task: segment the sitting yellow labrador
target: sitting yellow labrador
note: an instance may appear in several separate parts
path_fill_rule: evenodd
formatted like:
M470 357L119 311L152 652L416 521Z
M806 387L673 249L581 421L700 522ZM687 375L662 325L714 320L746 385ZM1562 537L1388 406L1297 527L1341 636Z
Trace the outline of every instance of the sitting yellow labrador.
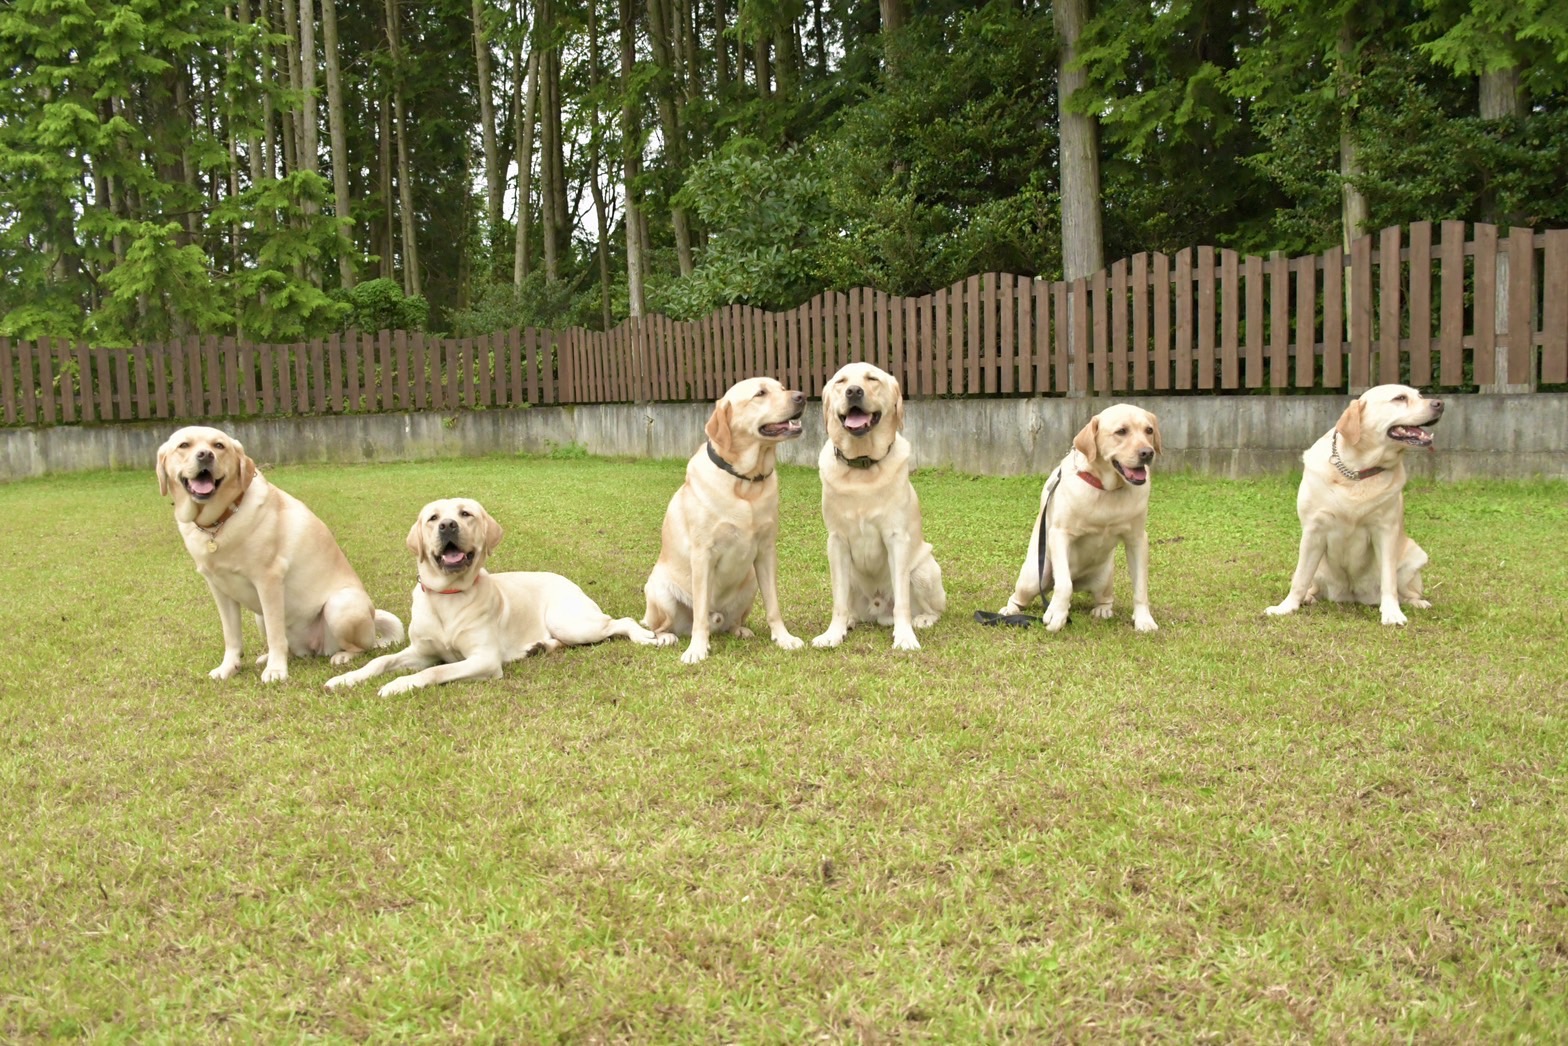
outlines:
M379 690L380 697L392 696L419 687L467 679L499 679L503 664L563 646L587 645L621 635L644 646L658 644L660 639L628 618L611 619L579 586L559 574L540 572L490 573L483 568L487 557L501 542L503 530L476 500L460 498L435 501L424 506L408 534L407 545L416 556L419 579L413 591L408 645L403 651L378 657L356 670L328 680L327 688L350 686L384 673L413 669L421 670L391 681Z
M718 401L705 427L706 443L689 459L683 484L671 498L662 526L660 555L645 585L646 609L642 624L662 636L689 635L691 640L680 660L691 665L707 658L711 632L722 631L750 638L745 622L760 588L773 641L785 649L799 649L804 643L789 633L780 614L777 591L778 480L774 470L778 443L801 436L805 396L770 378L748 378L732 386Z
M1017 615L1049 587L1053 592L1042 619L1048 630L1058 632L1067 622L1074 587L1087 587L1093 596L1092 617L1109 619L1113 611L1113 571L1115 546L1123 543L1133 587L1134 625L1140 633L1157 630L1148 599L1149 561L1146 528L1151 460L1163 449L1156 415L1133 405L1119 403L1098 413L1075 436L1071 450L1052 473L1042 492L1041 507L1013 593L1000 615Z
M1402 458L1409 447L1431 447L1433 438L1427 428L1442 419L1443 401L1424 398L1417 389L1395 384L1371 387L1347 407L1335 426L1303 453L1304 472L1296 503L1302 530L1298 561L1287 598L1265 612L1283 616L1318 598L1380 606L1383 625L1403 625L1408 621L1399 604L1425 609L1431 605L1422 597L1421 571L1429 557L1404 531L1403 489L1407 478Z
M267 644L263 682L287 679L289 656L329 655L333 664L342 664L372 646L385 646L403 639L403 624L391 613L376 608L326 525L298 500L266 480L239 441L216 427L190 426L175 431L158 451L156 470L161 495L173 496L175 518L190 556L208 584L219 612L225 648L222 663L208 674L215 679L228 679L237 671L242 655L241 607L256 613Z
M923 536L920 500L909 478L910 444L903 434L903 400L897 379L869 363L848 364L830 378L822 393L824 421L828 436L818 460L834 609L828 629L812 641L817 648L837 647L855 624L870 621L893 626L893 647L899 650L919 650L915 629L934 625L947 606L940 568Z

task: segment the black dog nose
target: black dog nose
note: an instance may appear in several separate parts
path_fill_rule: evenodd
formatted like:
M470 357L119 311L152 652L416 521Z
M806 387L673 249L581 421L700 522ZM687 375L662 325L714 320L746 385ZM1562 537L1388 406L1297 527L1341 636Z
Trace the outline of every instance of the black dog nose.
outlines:
M1152 447L1145 447L1140 449L1138 456L1140 461L1145 464L1154 458L1155 453Z
M195 456L198 463L211 463L214 459L214 455L212 451L204 448L198 451Z
M1427 401L1431 409L1438 414L1442 414L1445 408L1444 402L1439 399L1431 399Z
M443 536L451 534L456 534L458 530L458 525L455 520L445 519L438 524L438 533Z
M853 385L848 387L845 394L846 400L853 403L862 401L864 397L864 391L862 387Z

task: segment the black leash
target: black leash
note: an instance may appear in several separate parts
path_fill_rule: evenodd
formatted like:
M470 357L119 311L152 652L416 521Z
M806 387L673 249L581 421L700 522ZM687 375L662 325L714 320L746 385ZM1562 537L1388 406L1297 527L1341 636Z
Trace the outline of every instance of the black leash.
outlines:
M1044 570L1047 557L1047 533L1049 508L1061 479L1062 471L1059 465L1048 481L1038 525L1037 560L1037 575L1039 579L1039 596L1043 607L1047 601L1044 586ZM974 615L975 621L983 625L1005 624L1010 626L1027 627L1033 623L1033 616L1025 614L1001 614L977 609Z

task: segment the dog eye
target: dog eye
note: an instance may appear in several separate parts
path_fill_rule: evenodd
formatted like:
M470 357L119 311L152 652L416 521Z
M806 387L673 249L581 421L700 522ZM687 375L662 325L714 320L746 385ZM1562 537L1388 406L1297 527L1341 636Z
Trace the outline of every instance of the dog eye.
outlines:
M221 450L225 449L225 444L221 442L217 442L212 445L215 450Z
M760 398L766 396L767 390L765 389L759 389L755 394L754 398Z
M1393 402L1406 402L1408 398L1405 394L1399 394L1393 397Z
M466 510L460 510L459 513L460 517L465 518L471 518L471 513Z
M1114 435L1120 436L1124 436L1127 434L1128 430L1126 426L1123 426L1115 431Z
M187 441L179 444L179 449L189 449L190 443Z

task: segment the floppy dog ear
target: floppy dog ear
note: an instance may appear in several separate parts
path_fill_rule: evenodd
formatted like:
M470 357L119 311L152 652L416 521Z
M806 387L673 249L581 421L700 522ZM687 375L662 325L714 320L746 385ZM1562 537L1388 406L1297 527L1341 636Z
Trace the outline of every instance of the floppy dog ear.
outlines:
M904 400L902 394L901 386L895 377L891 382L895 401L894 408L895 431L901 432L904 428Z
M172 492L172 480L167 469L167 459L171 451L169 444L165 443L158 451L155 472L159 486L160 496L169 496Z
M733 415L733 406L727 399L717 404L705 427L705 433L708 439L722 456L730 450L732 441L731 423Z
M492 517L485 513L485 549L487 553L494 550L501 542L504 535L504 531L498 522Z
M1365 405L1362 400L1358 399L1349 404L1336 423L1335 429L1347 444L1353 445L1359 442L1362 432L1362 425Z
M1073 441L1073 447L1083 455L1089 464L1093 464L1097 459L1097 438L1100 422L1097 414L1077 433Z
M422 539L421 518L417 518L408 533L406 540L406 547L417 556L421 554L423 543ZM422 510L419 517L423 516Z
M1153 429L1153 434L1152 438L1154 451L1158 455L1163 455L1163 445L1160 428L1159 421L1156 415L1151 412L1145 412Z
M258 474L258 469L254 461L245 453L242 445L236 441L232 444L240 459L239 492L243 494Z
M823 388L821 395L821 401L824 431L831 435L831 425L834 415L832 408L831 393L831 384Z

